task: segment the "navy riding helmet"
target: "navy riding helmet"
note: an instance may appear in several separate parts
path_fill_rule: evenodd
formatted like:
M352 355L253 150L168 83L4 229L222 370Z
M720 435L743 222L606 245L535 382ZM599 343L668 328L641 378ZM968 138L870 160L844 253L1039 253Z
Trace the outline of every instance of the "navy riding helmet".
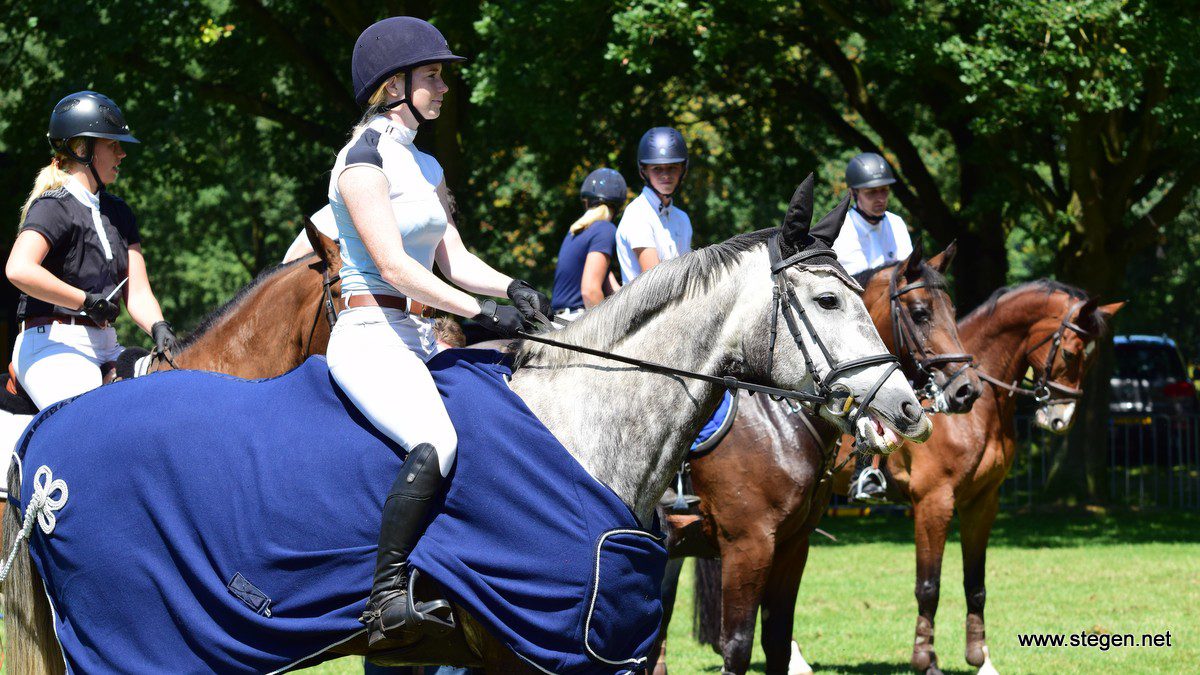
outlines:
M426 21L413 17L402 16L384 19L368 27L357 39L352 56L352 75L356 102L365 110L371 96L388 78L400 73L404 73L405 91L404 98L389 107L394 107L404 102L420 122L425 120L411 102L411 71L417 67L434 63L461 62L467 58L453 54L445 38L439 30Z
M644 168L646 165L683 163L683 173L680 178L680 185L687 173L689 166L689 156L686 143L679 131L670 127L654 127L647 131L641 138L638 148L638 170L645 184L651 185Z
M580 196L590 207L599 202L606 202L620 206L624 204L627 198L627 185L620 173L610 168L600 168L590 173L583 181L580 191Z
M845 176L848 186L853 189L861 189L879 187L897 182L890 167L884 158L876 153L867 152L855 156L847 165Z

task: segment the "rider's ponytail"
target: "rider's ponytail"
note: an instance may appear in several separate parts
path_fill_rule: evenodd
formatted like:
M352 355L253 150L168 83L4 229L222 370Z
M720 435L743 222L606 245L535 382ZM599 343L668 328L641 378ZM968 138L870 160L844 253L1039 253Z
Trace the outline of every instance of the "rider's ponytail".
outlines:
M64 166L74 162L62 153L57 153L48 165L42 168L35 179L34 186L21 209L21 222L24 222L31 204L45 192L65 186L71 176L64 170ZM78 155L82 155L86 150L87 141L83 138L74 138L69 143L70 149Z
M605 202L600 202L598 205L588 209L582 216L571 225L569 230L571 234L577 234L585 230L596 222L604 220L608 221L612 221L615 215L615 210L611 205Z
M351 137L356 137L369 124L372 119L388 110L388 102L387 86L395 80L398 86L403 86L403 74L398 74L382 83L368 100L367 108L359 121L352 130Z

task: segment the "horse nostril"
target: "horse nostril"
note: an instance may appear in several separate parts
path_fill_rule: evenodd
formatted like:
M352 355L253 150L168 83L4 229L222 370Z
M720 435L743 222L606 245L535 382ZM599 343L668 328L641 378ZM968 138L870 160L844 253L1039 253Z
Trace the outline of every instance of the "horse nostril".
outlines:
M968 383L964 383L959 387L958 387L954 394L954 399L959 402L964 402L973 399L976 395L974 388Z
M920 419L921 411L920 407L909 401L906 401L901 404L901 412L909 423L914 423Z
M1054 419L1051 424L1051 425L1055 431L1061 430L1064 426L1063 420L1059 419Z

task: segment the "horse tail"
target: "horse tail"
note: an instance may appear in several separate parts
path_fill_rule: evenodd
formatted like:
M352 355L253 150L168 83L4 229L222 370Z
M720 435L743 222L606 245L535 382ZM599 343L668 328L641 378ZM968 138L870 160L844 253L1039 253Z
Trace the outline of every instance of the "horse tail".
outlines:
M712 647L719 653L721 649L722 595L722 564L720 559L697 558L695 563L693 628L693 634L697 641Z
M8 673L65 674L65 663L56 638L51 610L40 577L33 567L26 543L22 542L11 569L3 587L4 609L4 624L7 646L5 658ZM2 550L5 556L11 551L22 529L21 513L10 505L4 510L3 523ZM9 495L20 495L21 479L18 463L14 462L9 465L8 485ZM40 536L36 527L33 536Z

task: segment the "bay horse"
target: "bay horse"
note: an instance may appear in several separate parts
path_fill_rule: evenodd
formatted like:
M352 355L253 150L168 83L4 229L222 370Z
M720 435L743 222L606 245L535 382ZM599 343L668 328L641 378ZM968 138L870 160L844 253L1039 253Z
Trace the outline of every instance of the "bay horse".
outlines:
M730 432L715 449L689 462L694 494L700 496L700 542L679 539L671 555L719 556L721 561L699 560L698 575L715 584L697 594L713 604L700 619L701 641L713 644L722 654L725 673L745 673L749 667L757 610L762 607L762 644L767 660L766 673L781 673L787 670L796 597L808 538L829 500L834 445L841 434L824 420L812 419L794 405L742 394ZM864 287L863 301L887 348L900 359L904 373L916 387L925 387L940 411L955 413L968 412L982 387L958 338L954 305L948 296L944 274L954 255L955 245L925 261L919 240L913 253L905 260L856 275ZM663 632L665 636L681 561L677 558L668 569L675 578L666 581ZM680 519L670 515L666 521L676 524Z
M782 387L809 403L829 422L856 436L863 451L877 453L896 447L902 438L920 443L932 433L932 425L907 381L883 354L884 348L853 282L828 263L831 244L846 216L847 199L810 230L812 177L793 199L782 229L752 232L664 263L634 281L586 316L554 335L564 343L670 363L693 374L614 365L612 361L545 345L527 344L521 348L510 386L589 474L612 490L643 523L650 522L653 507L682 462L692 440L716 408L726 386ZM28 555L18 555L4 598L11 668L20 673L62 672L64 663L55 643L49 603ZM461 643L468 644L475 660L493 672L539 672L487 635L467 613L460 613ZM363 634L328 651L328 655L366 653ZM6 515L5 550L12 549L21 522L12 510ZM770 339L767 329L781 314L787 326L781 340ZM9 488L19 490L20 472L10 471ZM142 505L128 504L134 518ZM113 470L133 470L137 467L114 466Z
M1038 406L1035 416L1036 425L1055 434L1066 434L1073 422L1085 374L1090 367L1096 342L1104 337L1110 320L1124 302L1101 305L1078 288L1045 279L995 291L991 299L960 321L959 332L965 347L976 356L976 366L988 384L969 414L940 419L938 431L918 452L906 445L885 460L895 498L912 503L917 557L915 593L918 611L911 665L915 671L933 675L940 673L934 645L934 619L939 598L942 556L953 512L959 516L966 603L966 662L984 672L993 672L985 638L985 562L988 539L998 509L1000 488L1016 457L1015 396L1033 397ZM849 472L844 470L835 478L835 489L843 494L848 490ZM1019 384L1030 368L1035 380L1027 386ZM839 456L846 457L850 447L843 446Z

